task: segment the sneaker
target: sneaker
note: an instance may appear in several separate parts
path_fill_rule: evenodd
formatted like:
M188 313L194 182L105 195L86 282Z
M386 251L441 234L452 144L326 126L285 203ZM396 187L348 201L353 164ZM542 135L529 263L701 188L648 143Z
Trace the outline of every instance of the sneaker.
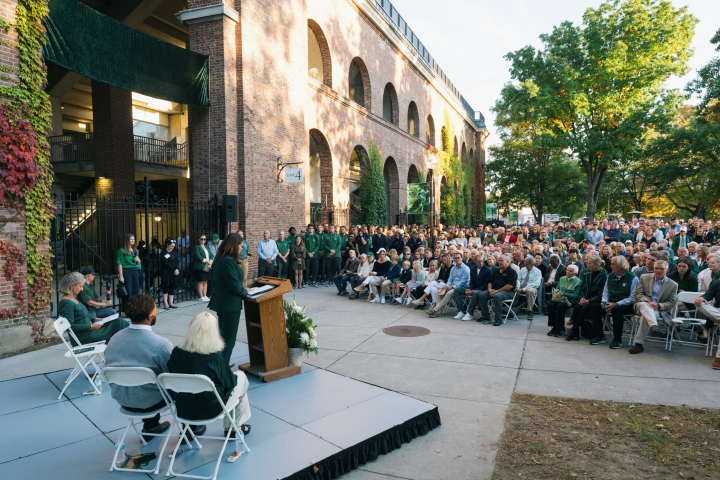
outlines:
M317 288L319 287L318 283L316 282L312 284L312 287Z
M590 344L593 345L603 344L607 343L606 339L604 335L602 335L590 340Z
M460 310L453 318L457 320L461 320L465 315L464 312L460 312Z
M399 304L403 304L404 302L404 301L400 296L396 296L395 298L394 296L394 301Z
M631 354L636 354L640 353L644 351L644 348L642 344L639 344L637 343L631 347L628 352ZM716 362L717 364L717 359Z
M623 346L622 342L621 341L613 340L610 345L609 348L612 349L618 349Z
M473 319L473 315L469 313L467 313L462 317L462 321L471 321Z
M566 336L565 330L560 330L562 331L558 331L554 336L557 338L562 338Z
M414 305L418 306L422 306L424 303L424 299L423 301L419 300L413 300L411 303Z
M372 303L381 303L381 297L380 296L376 296L369 302ZM383 298L382 298L383 301L385 299Z
M527 319L528 321L532 321L533 319L533 315L532 313L528 313L527 315Z
M199 302L205 302L204 297L201 297L196 300Z
M169 308L172 309L177 309L180 308L175 305L170 305Z
M712 363L712 368L716 370L720 370L720 358L716 357L713 364Z
M362 291L363 287L362 285L359 285L354 288L355 291L360 292Z
M343 296L347 296L350 294L346 291L348 290L345 290L341 292L340 295Z
M380 298L380 302L381 304L385 304L385 296L381 296Z
M209 303L210 299L210 298L206 296L204 297L205 301L208 301Z
M374 296L371 292L368 296L369 297L365 300L368 302L372 302L374 298Z
M555 336L555 335L557 332L558 331L554 328L552 328L547 334L547 336Z
M428 316L432 316L436 314L436 311L434 309L430 309L426 311L426 313Z

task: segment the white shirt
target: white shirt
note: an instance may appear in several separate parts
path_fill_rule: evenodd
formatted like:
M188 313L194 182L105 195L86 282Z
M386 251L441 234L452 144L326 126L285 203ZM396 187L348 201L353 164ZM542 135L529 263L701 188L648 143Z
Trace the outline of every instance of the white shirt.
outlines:
M148 325L140 324L135 324L131 323L128 328L133 329L143 330L147 330L152 331L152 327Z
M556 273L557 273L557 268L554 268L550 273L548 276L548 282L554 282Z

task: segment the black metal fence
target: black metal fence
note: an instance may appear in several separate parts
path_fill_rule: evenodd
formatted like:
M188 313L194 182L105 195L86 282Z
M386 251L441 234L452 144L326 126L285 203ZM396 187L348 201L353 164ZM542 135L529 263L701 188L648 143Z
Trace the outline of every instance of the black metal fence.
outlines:
M222 223L217 197L203 202L158 197L147 179L138 186L137 194L132 197L115 196L99 198L93 196L63 195L55 198L56 213L51 226L51 248L53 255L54 286L56 290L64 274L92 267L97 273L95 289L99 294L109 288L114 306L119 306L120 301L115 295L117 280L116 254L123 244L124 236L129 233L135 236L141 259L141 290L154 296L158 305L162 305L162 293L160 287L160 254L168 237L177 241L181 265L175 299L176 303L198 298L195 285L193 266L193 249L200 235L206 235L209 242L213 233L218 233L222 239L226 233L226 224ZM58 292L53 299L56 305L62 295Z

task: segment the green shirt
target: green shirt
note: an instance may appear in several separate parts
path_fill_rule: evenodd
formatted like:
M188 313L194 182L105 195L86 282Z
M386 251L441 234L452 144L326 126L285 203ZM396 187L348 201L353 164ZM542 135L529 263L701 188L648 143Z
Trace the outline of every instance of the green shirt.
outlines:
M341 254L342 244L341 246L342 239L338 233L334 233L330 234L328 233L324 240L324 253L327 258L335 257L340 258ZM329 253L333 250L336 252L333 254Z
M246 260L248 255L249 247L250 249L249 241L245 239L243 239L243 243L239 253L238 258L241 260Z
M117 255L116 264L121 265L125 269L135 268L139 268L139 264L135 264L135 258L137 254L135 250L132 250L130 255L127 254L125 248L119 248Z
M317 234L313 233L314 234L305 234L303 237L305 244L307 254L308 253L312 253L315 258L320 248L321 241L321 237Z
M341 249L343 250L346 248L348 240L348 236L346 233L345 235L339 234L339 235L341 239Z
M583 228L574 231L571 235L576 243L580 243L583 240L587 238L587 230Z
M83 286L83 290L77 295L77 299L83 304L89 313L95 312L95 307L89 305L89 301L94 301L97 296L95 291L92 285L85 283Z
M325 243L327 239L328 233L326 232L316 234L319 236L320 243L318 248L319 252L323 253L327 250L326 247Z
M277 239L276 242L276 246L277 244L278 251L283 257L286 256L291 244L289 238L287 238L283 240Z

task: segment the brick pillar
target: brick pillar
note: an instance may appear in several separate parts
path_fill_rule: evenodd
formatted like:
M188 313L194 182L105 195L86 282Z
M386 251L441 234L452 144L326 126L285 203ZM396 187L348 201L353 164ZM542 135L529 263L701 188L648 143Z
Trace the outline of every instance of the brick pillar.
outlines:
M220 200L226 195L238 195L239 180L238 149L238 77L235 69L238 62L236 46L239 14L220 0L188 0L188 10L180 12L177 17L189 27L188 49L209 56L209 108L189 107L189 132L191 148L190 167L190 181L191 199L205 201L217 193ZM241 217L244 210L243 197L239 197L238 211Z
M134 203L121 201L122 197L132 197L135 193L134 148L131 92L98 82L92 81L93 120L93 157L95 169L96 183L99 253L110 271L114 268L116 251L122 245L124 234L131 233L137 236Z
M485 141L488 135L487 130L483 130L475 133L474 159L476 172L475 179L475 189L473 203L475 210L475 214L476 218L485 218L486 208L485 185L486 187L485 156Z

